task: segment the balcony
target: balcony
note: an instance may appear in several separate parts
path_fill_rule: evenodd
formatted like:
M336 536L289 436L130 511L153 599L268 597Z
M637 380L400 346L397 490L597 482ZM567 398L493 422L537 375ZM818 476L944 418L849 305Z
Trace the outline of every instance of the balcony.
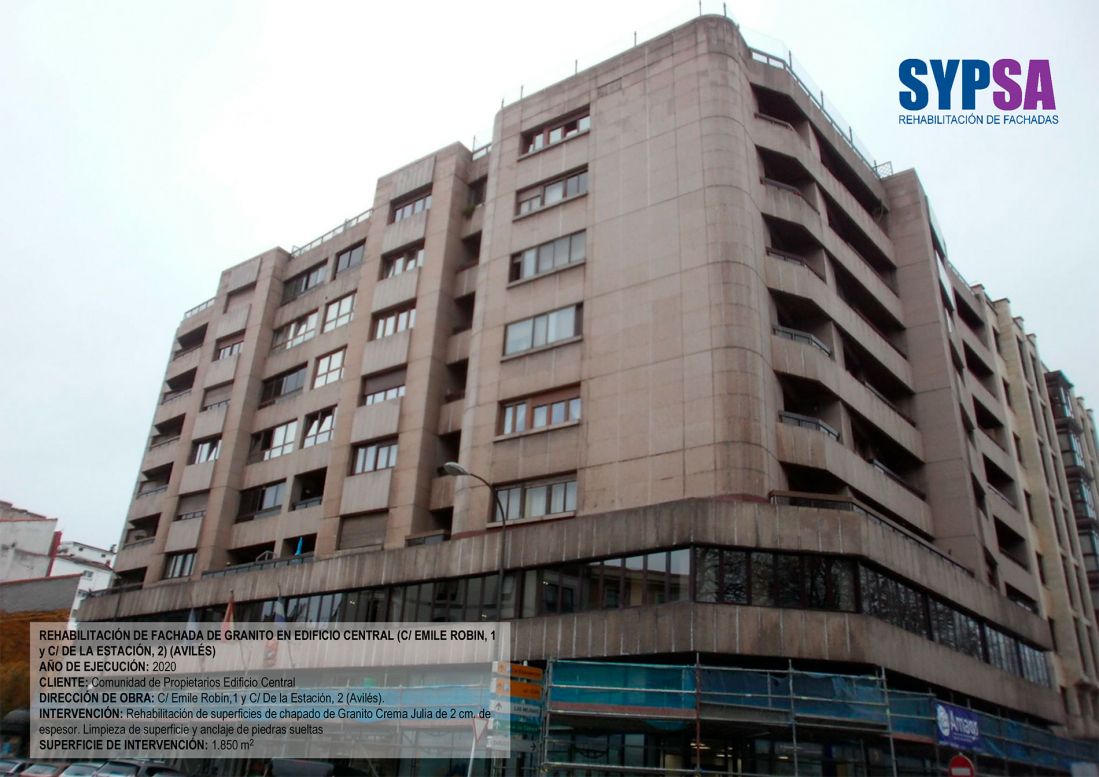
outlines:
M168 391L163 394L159 403L162 406L175 402L191 394L192 390L191 387L174 391Z
M115 563L115 571L122 572L128 570L148 567L154 555L154 536L149 538L137 541L124 546L119 550Z
M780 411L779 416L780 422L787 425L815 430L827 436L836 441L840 441L840 433L820 419L786 411Z
M833 355L832 349L826 344L814 335L810 333L778 325L774 325L772 328L773 333L777 336L814 347L826 354L831 358Z
M281 558L235 565L219 570L210 570L202 573L203 579L227 576L251 572L313 563L315 557L310 553L285 558Z

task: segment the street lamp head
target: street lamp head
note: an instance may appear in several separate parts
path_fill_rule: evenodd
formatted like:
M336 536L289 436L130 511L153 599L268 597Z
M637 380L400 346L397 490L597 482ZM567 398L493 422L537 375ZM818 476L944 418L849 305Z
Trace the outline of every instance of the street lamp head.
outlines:
M457 462L450 461L443 464L440 468L440 473L449 476L467 476L471 474L466 468Z

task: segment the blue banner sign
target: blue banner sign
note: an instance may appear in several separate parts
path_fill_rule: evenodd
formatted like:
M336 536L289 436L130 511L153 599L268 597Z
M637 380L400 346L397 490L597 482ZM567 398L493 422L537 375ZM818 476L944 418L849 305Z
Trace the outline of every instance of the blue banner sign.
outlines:
M977 714L971 710L940 702L935 703L937 739L939 743L960 749L973 750L978 749L980 741L979 724Z

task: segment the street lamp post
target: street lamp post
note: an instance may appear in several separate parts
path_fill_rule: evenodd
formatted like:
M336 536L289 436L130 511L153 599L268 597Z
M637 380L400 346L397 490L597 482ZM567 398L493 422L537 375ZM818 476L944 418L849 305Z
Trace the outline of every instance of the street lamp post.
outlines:
M496 593L496 619L499 623L503 618L503 594L505 557L505 546L507 522L507 514L504 506L494 486L484 478L470 471L465 467L457 462L446 462L438 469L438 473L443 476L459 477L466 476L474 478L488 487L493 496L501 521L501 532L499 546ZM473 768L473 754L476 742L474 742L471 751L467 772L467 777L471 777ZM495 759L490 764L490 770L494 770ZM502 657L502 651L498 648L497 655Z
M505 556L505 545L507 522L507 512L494 485L482 477L470 471L465 467L457 462L447 462L438 469L439 474L454 477L466 476L474 478L488 487L493 497L501 522L501 535L499 545L499 552L497 576L496 606L497 620L502 620L503 600L503 591Z

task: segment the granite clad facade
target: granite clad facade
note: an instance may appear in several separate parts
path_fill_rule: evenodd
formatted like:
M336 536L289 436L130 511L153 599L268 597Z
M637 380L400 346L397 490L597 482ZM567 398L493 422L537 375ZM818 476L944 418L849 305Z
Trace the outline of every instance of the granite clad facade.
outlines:
M184 617L195 606L214 620L232 592L239 608L262 619L276 596L296 598L304 618L495 619L494 571L504 542L504 617L515 618L515 655L519 659L708 656L727 662L802 661L813 667L866 668L1084 737L1099 735L1095 618L1044 371L1017 318L954 270L915 171L884 175L864 161L781 63L750 50L729 20L706 16L500 110L490 149L447 146L378 180L372 210L301 250L274 249L223 272L214 299L187 314L178 329L116 565L123 588L85 604L86 618ZM488 487L436 473L451 460L494 483L508 517L506 533ZM373 597L375 609L349 611L350 592Z

